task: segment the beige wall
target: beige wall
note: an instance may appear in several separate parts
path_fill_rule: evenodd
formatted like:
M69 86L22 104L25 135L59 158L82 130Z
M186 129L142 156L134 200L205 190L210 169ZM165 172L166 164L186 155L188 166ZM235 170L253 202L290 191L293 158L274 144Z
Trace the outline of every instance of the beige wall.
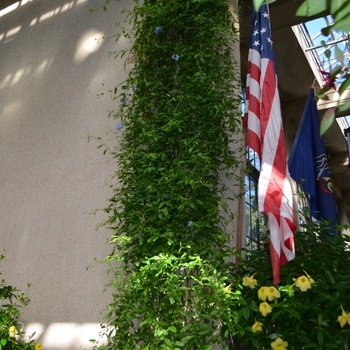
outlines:
M114 87L126 73L123 68L123 62L109 58L108 52L117 49L114 40L103 40L101 36L109 36L116 32L115 22L121 20L122 1L110 5L107 12L99 11L90 15L89 10L104 2L103 0L13 0L0 3L0 205L0 249L6 249L6 261L1 262L0 270L7 283L12 284L25 291L28 283L32 283L28 294L32 302L23 310L22 320L26 325L28 333L37 332L35 338L43 343L45 349L84 349L90 347L88 340L98 335L101 310L107 305L108 295L102 292L107 279L106 267L99 264L87 271L86 266L94 263L94 258L101 259L110 251L106 241L107 233L103 230L96 232L95 227L104 218L102 214L92 215L93 210L104 206L111 193L105 183L115 169L115 163L102 155L95 142L87 143L87 135L105 136L108 129L114 129L117 121L108 118L108 110L116 107L108 95L97 99L97 94Z
M107 12L101 10L90 15L88 10L103 4L105 0L7 0L0 3L0 216L0 249L6 249L6 261L1 261L0 270L7 283L16 286L25 292L27 283L32 284L29 291L30 305L24 309L21 317L28 335L36 331L35 339L43 343L44 349L87 349L91 347L89 339L98 337L101 312L108 302L110 293L103 293L104 286L107 282L106 266L94 262L94 258L101 259L111 251L106 242L109 233L102 229L96 233L95 228L105 217L102 213L91 214L94 210L104 207L111 194L106 182L116 169L115 162L102 154L95 142L87 142L87 135L102 136L112 140L113 134L106 135L109 129L114 130L118 121L107 118L109 110L117 108L118 101L113 102L107 92L127 76L123 60L110 59L108 53L122 48L128 44L124 38L118 41L101 39L117 32L114 22L122 20L123 1L112 2ZM236 211L238 202L234 202L232 210ZM97 97L103 91L106 95ZM237 223L232 223L234 231ZM92 263L94 268L87 269Z

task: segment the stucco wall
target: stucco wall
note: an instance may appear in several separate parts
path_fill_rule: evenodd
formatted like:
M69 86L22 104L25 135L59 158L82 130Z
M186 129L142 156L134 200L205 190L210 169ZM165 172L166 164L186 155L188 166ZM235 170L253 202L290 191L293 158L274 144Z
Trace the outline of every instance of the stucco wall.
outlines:
M88 339L98 336L100 313L108 301L108 295L102 292L107 279L106 267L97 263L94 268L86 269L88 265L94 264L94 258L101 259L110 251L106 243L107 232L103 230L96 232L95 227L104 217L100 214L92 215L93 210L104 206L110 194L106 181L115 169L115 164L102 155L95 142L87 142L87 135L105 136L108 129L115 129L116 121L108 118L108 110L116 107L108 95L98 98L98 94L114 87L127 73L123 68L123 62L109 58L108 52L117 49L115 41L101 39L116 33L115 22L122 19L123 2L113 2L106 13L102 10L89 15L89 10L103 4L103 0L24 0L1 2L0 15L0 236L0 249L6 249L6 261L1 262L1 271L7 283L15 285L25 292L27 283L31 284L29 295L31 302L23 311L22 318L29 334L36 331L35 338L43 343L45 349L81 349L90 347ZM120 40L119 47L125 44Z
M43 344L45 350L59 349L87 349L91 347L89 339L98 337L101 312L108 302L110 293L103 293L104 286L107 282L106 267L94 261L103 258L110 250L106 242L109 233L105 230L95 231L95 226L104 219L103 213L90 214L97 209L103 208L111 193L106 183L115 170L115 162L103 156L96 142L87 142L88 135L102 136L111 139L113 134L106 135L109 129L114 130L118 121L107 118L109 110L117 108L118 101L113 102L107 92L125 78L128 72L124 68L124 60L109 59L108 52L125 47L128 43L123 38L118 41L102 39L114 34L117 30L113 24L125 18L121 12L128 0L112 2L105 13L103 10L89 14L89 10L103 4L104 0L7 0L0 3L0 220L0 249L6 249L6 260L0 263L2 275L6 282L26 291L27 283L31 284L29 295L31 302L23 311L21 319L28 335L36 332L35 339ZM104 96L96 97L104 92Z

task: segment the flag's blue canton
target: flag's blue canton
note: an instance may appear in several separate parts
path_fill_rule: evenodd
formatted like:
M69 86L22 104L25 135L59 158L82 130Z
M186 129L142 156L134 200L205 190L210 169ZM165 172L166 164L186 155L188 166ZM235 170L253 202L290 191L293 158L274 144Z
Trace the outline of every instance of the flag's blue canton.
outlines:
M253 11L252 21L252 25L253 31L251 31L251 39L250 37L251 48L256 50L260 52L261 58L266 58L270 59L274 61L273 43L271 37L271 32L269 20L269 15L267 6L263 5L258 13Z

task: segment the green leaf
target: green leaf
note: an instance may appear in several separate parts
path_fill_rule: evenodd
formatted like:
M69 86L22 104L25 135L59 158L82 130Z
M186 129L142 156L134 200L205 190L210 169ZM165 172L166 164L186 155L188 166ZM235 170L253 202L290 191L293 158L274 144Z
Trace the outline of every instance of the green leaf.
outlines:
M317 334L317 339L319 344L322 345L323 343L323 335L321 331L320 330Z
M325 86L319 90L316 96L318 99L322 99L325 95L325 93L331 89L328 85L326 86Z
M182 338L181 337L181 342L186 343L187 342L195 336L191 335L188 335L190 336L186 336Z
M345 2L344 0L332 0L330 6L330 11L334 17L334 13L335 14L342 10L343 5Z
M321 29L321 31L322 35L327 36L329 36L331 32L332 28L333 30L332 26L328 26Z
M344 112L348 110L349 108L350 110L350 98L346 103L339 105L338 109L340 113L341 112Z
M281 315L284 311L282 308L281 310L279 310L276 312L274 312L271 318L272 322L273 321Z
M302 4L298 9L296 13L296 16L308 16L308 17L320 14L328 9L327 8L327 0L305 0Z
M337 30L343 32L349 32L350 30L350 22L348 17L346 17L339 20L332 26L333 31L334 30Z
M172 348L173 346L172 342L167 338L165 338L164 341L168 346Z
M259 12L260 8L262 5L264 1L265 0L253 0L254 8L255 12Z
M246 308L243 308L243 315L246 320L248 320L250 316L250 309L248 307L244 307Z
M340 86L338 91L340 96L343 92L350 86L350 75L346 75L346 77L344 81Z
M350 30L349 15L350 17L350 3L349 1L339 0L332 0L331 2L331 6L330 10L334 20L334 28L340 30L347 32ZM338 25L342 22L344 26L343 29L339 29ZM347 23L345 23L347 18Z
M7 339L2 338L1 341L1 345L6 345L7 341Z
M329 271L328 269L324 271L324 273L328 281L331 285L335 285L335 281L333 276L331 272L330 273L330 269Z
M305 0L299 7L296 12L296 16L303 16L301 17L307 16L308 10L308 8L307 1Z
M333 69L332 70L330 73L330 77L331 79L335 79L337 75L341 72L342 68L341 66L338 66Z
M335 47L335 56L337 60L338 61L343 64L344 62L344 53L338 46L337 44Z
M179 341L175 341L175 345L183 347L185 344L185 343Z
M342 349L346 350L350 349L349 348L350 330L342 330L339 334L339 342L342 347Z
M254 347L254 348L259 349L260 347L260 343L256 338L252 338L251 340L252 344Z
M330 127L333 123L335 118L335 113L336 107L329 109L325 114L321 121L320 130L320 135L323 135Z
M208 333L210 329L210 326L208 324L200 323L199 326L199 328L197 332L198 334L203 335Z
M170 331L174 333L178 332L177 331L176 327L172 326L171 326L167 329Z
M297 319L300 319L300 316L298 312L293 309L289 308L288 307L287 311L291 316Z

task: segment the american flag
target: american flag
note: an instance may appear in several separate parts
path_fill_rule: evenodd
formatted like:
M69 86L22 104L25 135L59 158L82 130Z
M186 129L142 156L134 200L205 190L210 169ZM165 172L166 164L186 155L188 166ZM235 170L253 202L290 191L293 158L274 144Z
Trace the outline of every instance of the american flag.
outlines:
M270 234L270 251L273 273L273 282L277 285L280 281L280 267L294 258L294 238L293 234L296 228L293 210L293 203L289 172L287 166L285 145L277 81L268 7L264 4L257 13L253 8L246 90L246 108L244 123L247 133L247 145L259 155L261 167L258 188L258 203L260 212L267 215Z

